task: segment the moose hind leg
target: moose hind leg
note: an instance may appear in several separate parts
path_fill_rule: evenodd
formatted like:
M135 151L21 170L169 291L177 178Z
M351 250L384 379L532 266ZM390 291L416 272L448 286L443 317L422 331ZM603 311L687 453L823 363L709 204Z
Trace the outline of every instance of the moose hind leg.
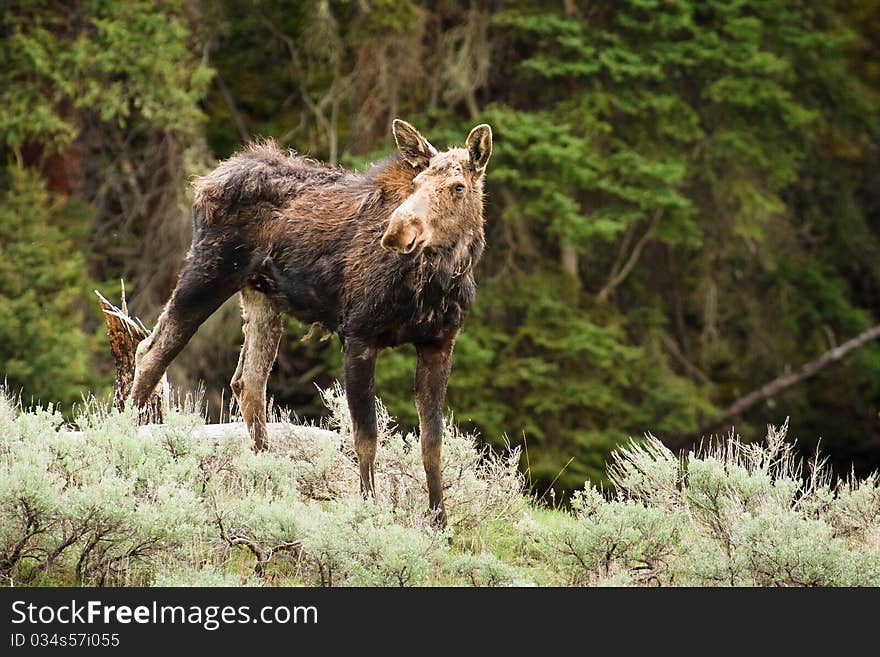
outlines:
M240 288L241 277L219 277L202 267L198 261L190 260L181 272L178 283L151 334L138 345L135 358L136 366L130 396L133 405L139 409L143 407L171 362L186 345L203 322Z
M238 363L231 385L252 438L254 451L258 452L268 448L268 437L266 419L266 388L269 375L276 357L282 331L282 317L265 295L249 288L244 288L241 293L244 340Z

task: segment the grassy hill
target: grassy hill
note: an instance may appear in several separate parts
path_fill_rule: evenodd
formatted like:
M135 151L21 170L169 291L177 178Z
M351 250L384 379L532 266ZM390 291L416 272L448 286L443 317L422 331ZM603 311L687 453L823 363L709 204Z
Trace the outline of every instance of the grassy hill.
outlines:
M301 426L283 418L273 425L271 451L254 456L243 424L207 426L189 403L171 413L165 425L137 428L133 414L112 412L96 402L85 405L71 428L53 409L23 409L7 397L0 400L0 582L4 585L364 585L475 585L880 585L880 481L876 478L833 482L819 460L803 466L794 458L785 428L771 429L763 442L746 444L735 437L680 459L651 436L618 450L608 470L616 489L602 492L589 484L574 496L570 509L552 509L529 490L517 450L491 453L448 421L444 441L444 474L450 528L440 533L427 526L424 476L416 436L402 435L381 406L376 502L361 500L344 397L335 387L323 394L331 415L326 427Z

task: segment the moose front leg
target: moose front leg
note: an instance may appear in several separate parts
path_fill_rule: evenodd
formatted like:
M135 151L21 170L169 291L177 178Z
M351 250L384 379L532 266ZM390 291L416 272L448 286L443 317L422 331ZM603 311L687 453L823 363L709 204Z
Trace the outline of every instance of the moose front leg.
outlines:
M441 457L443 427L443 409L450 370L455 333L436 342L417 346L418 360L415 381L416 402L420 421L420 440L429 496L429 511L436 527L444 528L447 521L443 497Z
M352 422L352 429L359 466L361 491L367 497L375 494L374 481L374 465L377 442L377 425L375 405L375 387L374 378L377 349L349 340L345 345L344 368L344 383L348 405Z

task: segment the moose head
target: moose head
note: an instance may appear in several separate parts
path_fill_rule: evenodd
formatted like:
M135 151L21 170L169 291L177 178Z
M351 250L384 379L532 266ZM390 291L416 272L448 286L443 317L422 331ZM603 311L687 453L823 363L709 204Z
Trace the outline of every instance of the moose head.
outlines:
M382 248L401 254L409 254L423 250L449 247L476 234L482 228L483 184L485 170L492 151L492 132L489 125L483 123L473 128L467 138L464 148L453 148L440 152L409 123L396 119L393 123L393 132L400 154L408 164L419 171L412 180L412 192L390 215L388 226L381 240Z

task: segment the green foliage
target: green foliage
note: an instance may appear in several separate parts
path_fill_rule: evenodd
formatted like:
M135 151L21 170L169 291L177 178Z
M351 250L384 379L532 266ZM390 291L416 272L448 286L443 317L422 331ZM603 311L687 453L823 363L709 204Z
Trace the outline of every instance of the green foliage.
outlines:
M343 504L336 504L327 512L311 514L303 531L302 549L306 556L307 567L311 567L315 583L325 587L340 583L351 586L409 586L426 584L433 568L443 551L444 536L429 529L406 526L396 523L393 515L381 511L369 501L350 502Z
M196 56L190 49L188 24L178 0L115 2L107 0L90 0L74 10L51 0L24 0L5 4L2 17L6 34L0 45L0 129L0 143L14 149L30 141L54 149L63 149L76 139L81 128L77 111L93 112L103 121L124 124L136 115L146 122L164 126L170 130L189 128L203 116L197 105L210 79L210 70L196 64Z
M521 573L521 569L506 563L490 552L473 553L465 552L450 557L444 566L445 570L458 578L462 578L466 584L476 587L521 586L528 586L532 583Z
M0 398L0 576L16 584L139 585L208 585L293 583L326 586L413 586L445 581L499 584L513 582L513 570L474 550L471 560L450 553L450 534L430 527L420 452L413 436L401 436L384 410L376 475L381 484L375 502L362 499L345 400L338 388L324 392L336 431L287 423L273 437L272 450L255 456L249 449L243 422L237 425L242 433L228 432L214 438L200 431L204 419L187 411L173 411L162 426L137 427L135 414L111 412L92 401L75 418L80 431L70 431L58 410L22 410L5 397ZM445 434L444 477L452 485L447 495L447 511L454 531L471 532L485 522L515 523L526 511L516 449L501 455L486 454L467 436L448 423Z
M248 136L268 136L311 156L363 167L392 148L389 121L398 115L416 123L439 146L461 142L475 122L491 122L496 137L487 177L487 251L477 272L478 298L457 344L448 407L487 443L529 446L529 478L537 491L577 489L585 478L602 483L605 463L615 446L648 428L664 436L697 436L734 400L874 324L880 299L880 242L878 238L878 92L876 3L636 0L594 4L509 0L489 11L479 3L423 3L412 0L215 3L22 0L4 5L0 65L0 152L42 172L52 190L70 195L63 218L53 211L53 224L80 247L65 254L35 246L33 255L60 271L87 265L95 280L135 279L133 309L146 320L155 316L171 289L188 236L183 187L186 177L210 166L194 146L206 139L214 158L229 155ZM876 439L880 394L880 346L874 344L735 420L746 430L795 416L799 435L820 436L834 463L865 475L880 463L866 444ZM276 403L314 420L324 412L318 393L339 375L339 341L296 340L305 329L291 325L269 387ZM240 337L233 311L199 334L177 363L188 386L204 378L215 410L226 389ZM36 340L0 351L0 371L40 399L75 398L80 364L56 376L61 346L38 350ZM413 352L409 347L380 357L378 389L405 432L418 424L412 398ZM36 294L15 300L16 316L42 317ZM9 189L8 206L24 213L34 195ZM62 169L84 177L57 184L58 158ZM73 328L51 320L57 342Z
M160 587L225 587L258 585L257 581L246 580L243 584L236 574L228 572L224 572L212 564L207 564L197 571L183 571L175 569L171 572L157 574L153 581L153 586Z
M79 399L84 389L97 383L90 370L93 345L82 329L82 301L90 292L84 259L74 246L75 242L59 220L64 214L63 201L47 193L44 182L32 173L11 165L0 176L5 190L0 198L0 241L3 245L3 257L0 261L0 361L8 390L37 393L43 401L67 404Z
M535 537L538 548L555 566L568 583L575 585L589 585L631 569L635 571L642 567L650 572L650 577L660 579L665 562L678 552L681 534L686 526L684 514L670 513L666 510L646 507L640 503L627 500L606 501L597 489L588 487L585 491L577 492L572 501L574 515L554 527L536 532Z

